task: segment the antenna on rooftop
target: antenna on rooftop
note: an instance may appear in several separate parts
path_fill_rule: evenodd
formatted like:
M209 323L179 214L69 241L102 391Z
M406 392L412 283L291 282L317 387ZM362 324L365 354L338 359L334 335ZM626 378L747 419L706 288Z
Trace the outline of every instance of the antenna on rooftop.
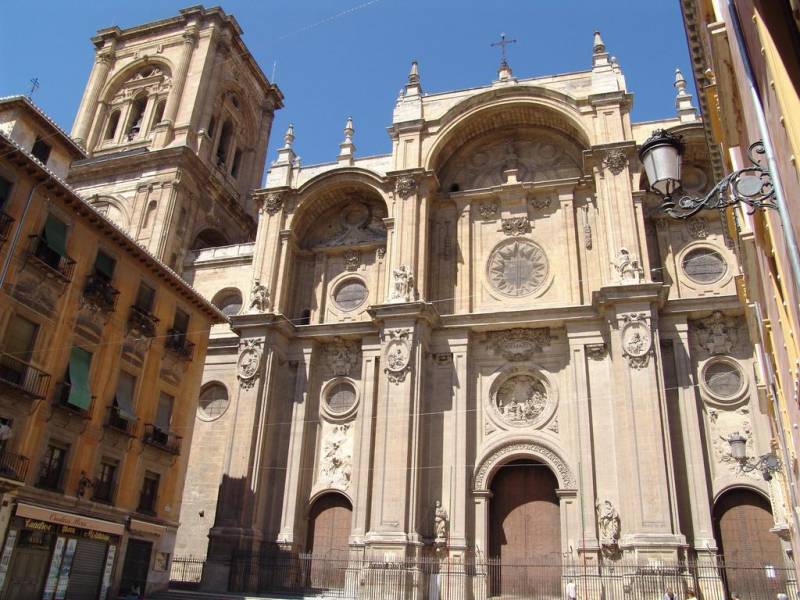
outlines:
M28 99L31 100L33 95L37 90L40 86L38 78L35 77L31 79L30 78L31 88L28 94Z

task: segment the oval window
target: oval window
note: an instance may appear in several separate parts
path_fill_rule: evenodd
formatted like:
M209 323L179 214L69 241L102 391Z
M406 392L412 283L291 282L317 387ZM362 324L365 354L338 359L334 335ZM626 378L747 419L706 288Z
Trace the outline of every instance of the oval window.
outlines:
M351 311L359 307L366 301L368 294L367 286L359 279L348 279L339 284L334 291L333 298L335 304L343 311Z
M706 248L698 248L687 253L683 259L682 266L685 273L692 280L702 284L710 284L720 280L725 274L727 270L727 265L723 257L716 251Z

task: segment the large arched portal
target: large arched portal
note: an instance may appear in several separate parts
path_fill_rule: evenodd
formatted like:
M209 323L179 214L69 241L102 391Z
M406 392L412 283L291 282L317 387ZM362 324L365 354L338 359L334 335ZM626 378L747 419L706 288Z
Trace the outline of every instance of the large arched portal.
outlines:
M769 597L774 597L779 592L784 592L785 582L783 553L778 537L769 530L775 526L769 503L763 496L749 489L735 488L724 493L715 503L713 514L716 541L725 563L725 582L729 594L737 593L741 598L758 597L766 592L765 585L771 588Z
M501 466L492 479L489 524L489 548L491 563L491 590L493 594L524 594L536 592L556 596L560 595L561 525L559 501L555 492L559 486L557 478L546 464L524 458Z
M344 587L348 556L348 548L352 517L352 505L345 496L335 493L326 493L314 502L309 515L307 549L313 556L309 577L310 588L318 589L340 589Z

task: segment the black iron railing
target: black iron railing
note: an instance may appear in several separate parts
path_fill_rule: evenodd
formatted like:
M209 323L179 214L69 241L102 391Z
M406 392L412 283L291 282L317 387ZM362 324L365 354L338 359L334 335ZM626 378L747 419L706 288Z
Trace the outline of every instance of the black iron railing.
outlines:
M107 408L108 414L105 425L110 428L128 435L132 435L133 422L130 420L123 417L117 406L112 405Z
M76 263L73 259L54 250L48 245L44 237L40 235L31 235L29 238L30 244L28 252L33 259L49 273L54 275L68 282L72 280Z
M149 312L135 305L131 305L131 308L128 319L128 325L131 330L135 330L145 337L154 337L156 334L156 329L159 319Z
M584 563L579 560L515 562L510 564L499 559L467 558L460 560L440 558L433 553L414 559L388 557L384 554L372 557L365 553L344 548L340 551L319 555L275 552L261 555L235 554L230 561L229 590L235 592L261 592L282 595L319 595L328 598L352 598L382 600L416 597L441 600L464 600L476 598L510 598L532 600L552 600L569 597L567 591L574 586L577 598L604 598L608 600L659 600L670 589L677 600L687 598L690 590L704 600L727 600L734 591L749 600L774 600L780 593L792 598L797 597L797 585L793 568L786 565L759 564L759 557L753 556L753 564L727 564L720 558L702 562L689 561L677 564L655 561L646 563L617 560ZM177 582L196 579L201 569L194 559L175 558L171 574Z
M190 556L173 558L170 568L170 588L174 588L191 589L199 587L202 577L202 573L205 562L205 558L201 558Z
M0 211L0 246L7 239L9 234L11 230L11 225L14 223L15 219L14 219L4 211Z
M180 448L182 436L176 434L171 432L165 431L153 424L146 423L143 438L144 443L176 455L180 453Z
M109 281L103 277L95 274L87 276L87 281L83 291L83 297L101 310L108 312L114 311L119 291L111 285Z
M188 361L192 359L195 344L189 341L186 337L186 333L183 331L175 329L169 329L165 341L165 348L169 351L177 355L180 359Z
M26 479L29 468L30 462L28 458L24 456L7 451L3 451L0 455L0 477L11 479L23 483Z
M46 397L50 381L50 375L8 354L0 354L0 383L6 384L22 394L34 399L42 399Z

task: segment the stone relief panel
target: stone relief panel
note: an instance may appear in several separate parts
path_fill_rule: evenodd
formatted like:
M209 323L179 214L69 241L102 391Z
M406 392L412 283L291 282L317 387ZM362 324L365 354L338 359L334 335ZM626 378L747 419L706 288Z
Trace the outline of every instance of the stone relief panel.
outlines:
M398 384L403 383L411 369L410 361L411 357L411 347L413 335L413 330L410 328L395 328L391 329L385 329L382 334L382 339L384 343L383 359L385 364L384 371L391 383Z
M725 354L732 353L737 346L740 336L746 338L746 332L744 332L744 320L740 317L727 317L720 311L714 311L709 317L697 320L690 320L691 332L691 338L696 348L708 355Z
M491 332L487 334L489 345L496 354L511 362L525 361L530 359L534 353L542 352L543 348L548 346L553 338L549 328L517 328L503 331Z
M257 381L262 354L262 341L255 339L246 339L241 341L239 348L239 354L237 362L237 377L243 389L249 389L253 387Z
M486 404L487 430L493 431L497 429L508 430L518 428L541 428L545 425L552 426L557 405L557 394L554 385L546 375L538 370L521 367L514 367L500 374L491 384Z
M315 219L316 223L303 238L303 246L307 248L323 248L364 245L385 245L387 234L383 219L387 217L387 212L384 204L377 200L369 200L355 197L345 203L338 205L322 214L319 218Z
M758 470L744 472L738 462L731 455L728 439L733 433L737 432L746 438L747 455L752 457L756 455L754 444L753 428L749 406L743 406L735 410L706 406L706 412L710 445L709 451L712 455L712 460L715 466L715 471L718 475L725 472L744 478L759 480L763 477Z
M647 313L626 313L619 316L619 321L621 325L621 338L623 353L630 367L634 369L641 369L648 365L650 356L653 352L653 340Z
M322 426L319 465L317 480L317 485L321 487L334 488L347 491L351 485L353 456L353 423L335 424L324 422Z
M357 342L336 337L333 341L324 345L323 350L325 361L332 376L350 376L360 359L360 348Z
M537 128L519 128L498 139L497 135L482 138L459 149L447 162L440 177L443 190L464 190L486 188L503 184L506 180L504 172L511 169L517 169L517 180L521 182L535 182L580 177L582 173L580 148L570 143L564 136L557 136L546 130Z
M546 283L549 273L549 261L544 251L537 243L525 238L510 238L497 245L489 256L486 269L486 278L492 289L505 296L514 297L522 297L534 294Z

